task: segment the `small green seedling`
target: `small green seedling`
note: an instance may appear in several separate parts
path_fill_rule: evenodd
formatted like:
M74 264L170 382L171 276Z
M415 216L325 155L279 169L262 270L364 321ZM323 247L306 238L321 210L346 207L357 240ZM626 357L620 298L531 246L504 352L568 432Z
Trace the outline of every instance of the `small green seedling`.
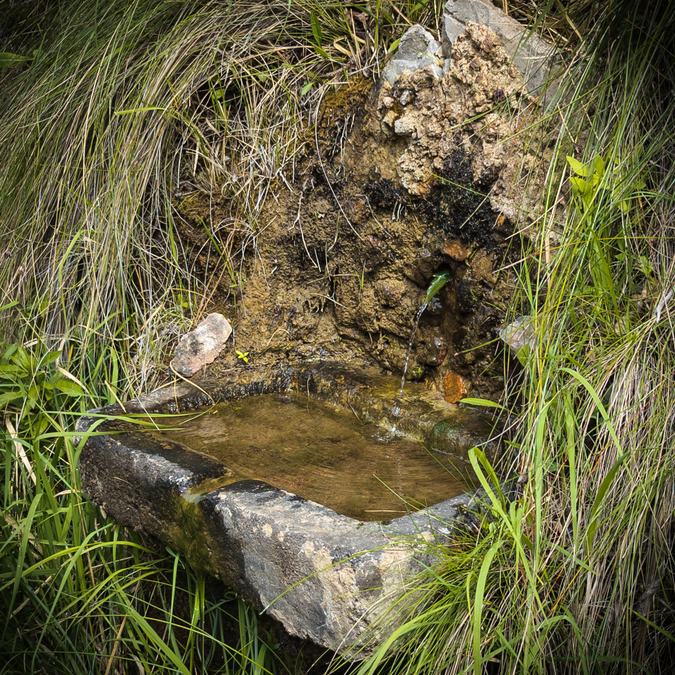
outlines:
M246 364L250 363L249 362L249 352L243 352L239 350L236 350L237 358L244 362Z
M425 302L428 303L433 299L448 282L450 278L450 272L442 272L435 275L434 276L427 290L425 298Z

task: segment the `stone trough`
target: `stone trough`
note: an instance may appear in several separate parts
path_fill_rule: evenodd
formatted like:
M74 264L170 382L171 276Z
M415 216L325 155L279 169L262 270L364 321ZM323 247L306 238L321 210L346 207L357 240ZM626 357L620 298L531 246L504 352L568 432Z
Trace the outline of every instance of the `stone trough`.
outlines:
M183 552L193 567L214 575L281 623L289 633L336 651L356 650L374 629L382 636L396 624L388 617L386 626L378 620L421 564L430 562L426 544L450 536L458 520L464 519L474 493L469 483L458 480L469 448L485 441L489 425L478 413L449 404L420 385L409 385L403 397L397 396L397 380L369 372L352 372L336 365L324 364L283 369L274 376L243 367L228 384L204 381L167 386L122 406L111 406L91 413L79 422L79 432L87 436L79 462L85 494L119 522L156 538ZM272 394L307 398L307 405L324 405L327 416L350 415L369 430L380 429L387 435L395 424L396 437L428 449L430 455L453 460L452 467L446 463L447 492L437 490L414 504L400 499L400 515L359 512L346 515L314 500L258 479L255 469L234 471L200 444L192 448L189 423L176 439L146 423L176 424L176 419L160 414L206 412L216 403L260 401ZM300 433L280 407L278 443ZM283 449L265 447L262 440L255 452L280 454L283 467ZM336 485L327 484L324 501L335 504ZM312 474L313 468L298 466L298 474ZM385 437L379 446L384 454L389 448ZM406 472L405 460L398 459L402 473Z

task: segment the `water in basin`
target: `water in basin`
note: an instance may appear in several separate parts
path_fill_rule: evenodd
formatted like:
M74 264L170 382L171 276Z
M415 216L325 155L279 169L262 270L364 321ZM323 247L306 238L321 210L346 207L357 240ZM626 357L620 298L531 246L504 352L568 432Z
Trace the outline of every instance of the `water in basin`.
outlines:
M230 469L238 479L256 479L319 503L343 514L363 520L388 520L470 490L470 485L459 475L457 459L425 449L424 444L405 438L388 438L378 426L362 422L351 412L339 410L297 393L251 396L220 404L177 428L160 432L164 436L218 459Z

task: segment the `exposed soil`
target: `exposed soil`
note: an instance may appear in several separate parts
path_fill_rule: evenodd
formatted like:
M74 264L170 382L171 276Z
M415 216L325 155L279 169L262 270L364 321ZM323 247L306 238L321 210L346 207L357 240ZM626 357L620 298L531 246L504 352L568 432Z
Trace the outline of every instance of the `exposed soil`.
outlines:
M354 365L376 365L386 371L401 372L416 312L435 273L449 271L452 278L423 314L411 357L409 373L412 379L424 379L454 402L468 393L492 397L502 388L503 375L497 334L514 287L512 246L513 222L519 217L515 204L523 205L524 185L519 177L528 174L530 187L540 182L532 173L546 162L526 150L522 129L536 103L524 92L522 79L489 29L473 25L454 45L451 65L440 79L425 71L404 74L392 85L385 82L372 89L365 81L356 81L326 99L319 122L315 151L304 156L294 189L283 188L267 201L254 253L249 253L242 294L234 307L213 307L229 315L234 327L235 347L209 368L212 375L246 365L234 352L239 349L258 368L309 359L335 360Z

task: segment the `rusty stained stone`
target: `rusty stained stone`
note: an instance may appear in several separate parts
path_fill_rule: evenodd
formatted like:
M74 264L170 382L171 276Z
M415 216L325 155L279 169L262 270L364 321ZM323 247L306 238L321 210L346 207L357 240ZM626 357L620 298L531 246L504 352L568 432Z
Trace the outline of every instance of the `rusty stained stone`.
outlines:
M443 377L443 393L445 400L449 403L457 403L468 394L470 387L470 382L458 374L453 371L448 371Z
M453 260L458 262L462 262L466 260L470 253L469 249L457 240L451 240L443 245L441 252Z

